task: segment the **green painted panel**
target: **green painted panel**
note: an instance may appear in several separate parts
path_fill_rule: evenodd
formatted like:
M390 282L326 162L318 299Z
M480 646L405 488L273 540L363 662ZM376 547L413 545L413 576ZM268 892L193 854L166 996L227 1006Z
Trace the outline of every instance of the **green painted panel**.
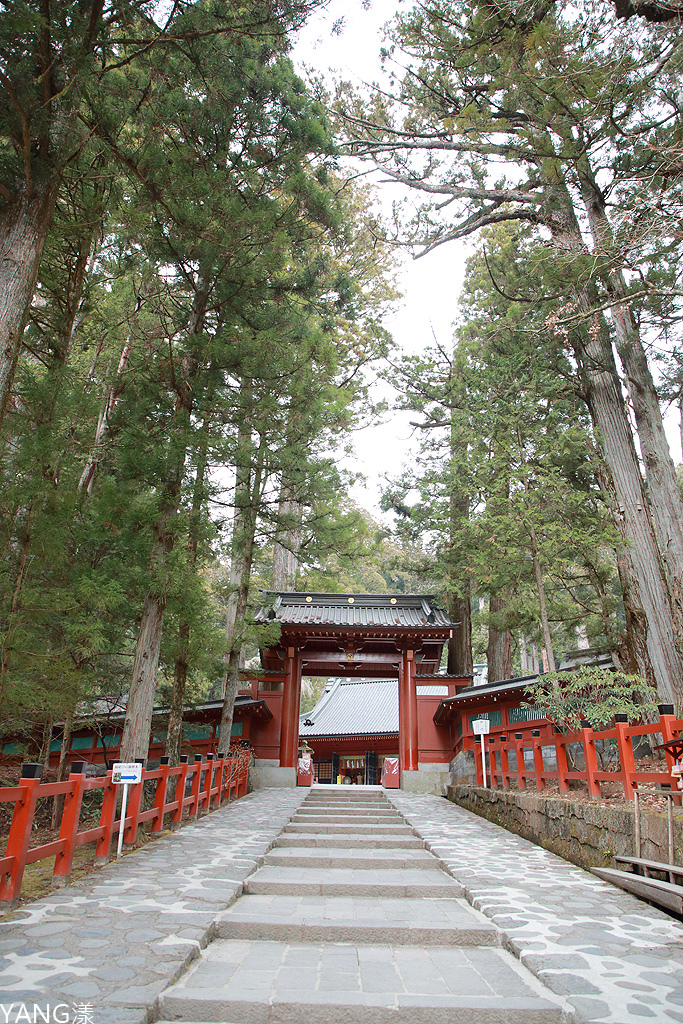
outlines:
M187 740L198 740L210 738L211 732L211 727L207 725L206 726L198 725L186 725L184 729L184 738Z
M231 736L242 736L243 732L243 722L233 722L231 729Z
M88 736L76 737L72 739L71 748L75 750L84 749L91 749L93 745L93 735Z
M23 749L21 744L13 743L5 743L3 749L3 753L9 755L17 754Z
M496 710L491 712L486 712L474 714L469 716L469 729L472 730L472 721L479 719L488 719L492 727L497 727L501 725L501 710Z
M50 752L57 751L61 750L61 739L51 740L50 747Z
M540 711L534 708L528 707L513 708L508 710L508 720L511 724L520 722L533 721L545 718L545 715Z

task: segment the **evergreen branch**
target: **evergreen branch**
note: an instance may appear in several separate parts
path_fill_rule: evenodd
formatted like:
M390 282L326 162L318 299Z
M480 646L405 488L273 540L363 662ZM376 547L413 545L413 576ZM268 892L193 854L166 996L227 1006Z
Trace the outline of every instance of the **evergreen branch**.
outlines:
M22 146L22 154L26 186L27 190L30 190L32 178L31 167L31 138L29 126L28 116L24 108L19 99L18 95L11 82L0 68L0 81L4 86L12 103L18 114L21 124Z
M546 297L540 297L528 298L520 296L516 297L508 295L500 288L495 279L492 273L485 246L483 252L484 258L490 279L496 291L504 298L509 301L514 302L533 304L537 302L543 302L554 301L564 297L564 293L559 293Z
M497 210L473 215L459 226L427 243L421 243L425 246L420 252L415 254L414 259L418 259L432 251L442 244L449 241L467 237L486 225L516 221L524 221L531 224L538 225L545 225L545 219L541 214L530 211L513 211Z
M382 170L391 180L418 190L433 194L449 195L452 200L462 198L486 201L529 203L539 203L543 200L542 194L529 191L536 186L529 182L529 190L521 189L498 189L472 188L444 185L431 185L423 180L401 174L383 166Z

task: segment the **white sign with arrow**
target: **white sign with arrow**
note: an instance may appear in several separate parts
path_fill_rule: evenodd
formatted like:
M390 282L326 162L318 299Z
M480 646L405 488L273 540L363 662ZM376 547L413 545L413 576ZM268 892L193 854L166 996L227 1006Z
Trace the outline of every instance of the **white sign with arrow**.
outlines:
M473 720L471 724L473 732L475 736L480 736L481 744L481 754L482 764L483 782L484 788L487 788L487 778L485 754L484 736L490 733L490 720L482 718Z
M112 773L112 782L117 785L123 785L122 803L117 853L117 859L121 856L129 785L142 783L142 779L143 765L137 762L128 763L124 762L118 762L113 764Z

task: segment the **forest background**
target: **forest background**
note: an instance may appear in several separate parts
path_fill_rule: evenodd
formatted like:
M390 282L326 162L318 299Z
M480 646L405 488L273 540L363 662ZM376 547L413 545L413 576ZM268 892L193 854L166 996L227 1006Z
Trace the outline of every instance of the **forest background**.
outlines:
M5 3L0 19L0 523L4 547L0 583L0 733L24 738L34 757L44 756L53 724L120 698L128 702L121 757L145 757L154 702L171 705L166 753L175 761L182 745L182 706L202 698L224 699L219 746L227 747L240 668L272 637L252 626L252 607L276 590L436 593L459 625L449 646L447 670L461 675L485 659L491 681L554 667L572 647L600 648L683 710L683 504L661 410L683 402L679 333L681 289L681 27L679 3L443 2L403 3L389 27L377 87L297 75L290 52L297 33L320 4L287 0L247 3ZM419 338L411 354L397 351L386 325L397 306L397 254L458 245L471 240L460 298L453 294L454 337ZM388 414L374 382L385 380L412 424L416 448L404 472L385 481L382 503L393 529L353 502L346 458L354 432ZM391 208L375 196L384 181L400 196Z

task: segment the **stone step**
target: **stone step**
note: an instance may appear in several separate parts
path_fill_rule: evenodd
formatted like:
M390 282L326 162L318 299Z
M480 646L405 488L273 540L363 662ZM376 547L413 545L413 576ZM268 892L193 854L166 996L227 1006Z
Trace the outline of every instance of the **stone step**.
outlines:
M318 849L298 848L286 848L269 852L264 859L265 865L327 869L331 868L368 869L379 870L410 869L433 870L443 865L428 850L405 850L385 849L380 852L363 854L355 850L341 851L323 847Z
M332 804L340 804L344 805L349 804L355 807L392 807L391 801L387 800L386 797L367 797L363 794L356 797L336 797L331 799L330 797L306 797L304 804L308 807L328 807Z
M332 824L336 823L341 824L347 823L352 824L404 824L405 820L401 816L393 814L380 815L376 814L361 815L355 812L344 813L336 810L334 812L326 813L312 812L308 813L299 811L291 818L292 822L307 822L323 824L328 823Z
M291 820L282 832L286 834L292 834L296 832L337 835L372 835L381 831L382 835L415 835L414 830L407 823L396 824L392 822L383 824L379 829L377 824L369 823L363 824L335 822L317 822L297 821Z
M353 806L376 807L392 807L393 805L386 798L376 797L369 798L361 797L352 799L346 798L341 798L333 799L314 796L316 797L307 796L302 805L309 806Z
M161 1019L190 1022L239 1022L243 1024L299 1024L310 1019L315 1024L422 1024L542 1024L565 1024L569 1019L561 1002L525 971L505 949L486 947L366 946L352 943L306 944L221 939L214 941L181 979L160 997Z
M365 835L333 835L326 833L300 832L292 834L281 835L273 844L274 848L280 847L289 848L298 847L352 849L425 849L425 842L418 837L410 834L405 835L393 836L378 833L374 831Z
M359 944L500 946L501 932L479 912L475 910L463 899L419 899L289 896L246 895L242 897L217 919L217 938L317 943L332 942L349 942Z
M415 868L370 869L364 868L318 868L288 867L264 865L245 880L244 891L249 894L270 895L322 895L329 896L450 898L463 896L462 886L438 868L430 870Z
M391 805L377 803L373 804L365 803L345 802L311 803L304 801L300 806L300 810L305 811L321 813L344 813L355 812L362 813L388 813L397 814L396 810Z
M352 804L344 805L335 804L308 806L304 803L300 805L297 813L310 815L315 814L332 814L355 815L362 817L368 816L369 817L377 816L382 817L402 817L396 809L390 806L382 806L370 807Z

